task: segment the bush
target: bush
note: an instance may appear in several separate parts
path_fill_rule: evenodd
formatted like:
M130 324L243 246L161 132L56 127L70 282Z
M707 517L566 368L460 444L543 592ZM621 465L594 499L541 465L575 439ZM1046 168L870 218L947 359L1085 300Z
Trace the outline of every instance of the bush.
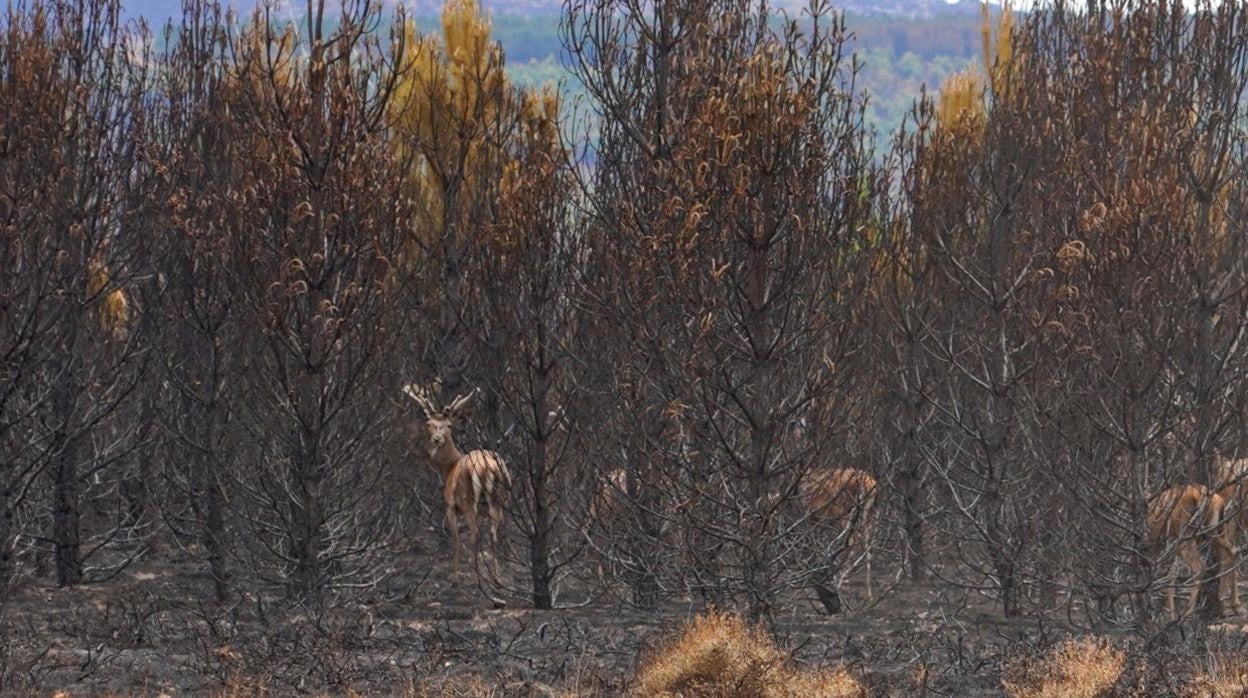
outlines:
M861 683L843 669L802 671L793 666L786 653L779 649L764 629L751 627L738 616L712 611L696 619L673 641L659 649L642 668L634 682L633 694L640 696L680 696L684 698L719 697L766 698L788 696L835 698L855 698L868 695Z
M1006 693L1014 698L1095 698L1109 695L1122 674L1126 655L1101 637L1065 641L1038 661L1018 663L1008 669L1003 684Z

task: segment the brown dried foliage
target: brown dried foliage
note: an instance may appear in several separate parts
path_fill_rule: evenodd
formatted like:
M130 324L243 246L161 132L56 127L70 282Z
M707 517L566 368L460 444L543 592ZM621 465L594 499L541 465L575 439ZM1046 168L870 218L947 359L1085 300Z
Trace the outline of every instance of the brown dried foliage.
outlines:
M643 696L724 698L731 696L750 698L817 696L828 698L864 698L867 694L865 687L844 669L807 670L795 668L787 654L778 648L763 629L751 626L740 617L711 610L705 615L694 619L677 638L657 650L639 671L632 689L632 695Z

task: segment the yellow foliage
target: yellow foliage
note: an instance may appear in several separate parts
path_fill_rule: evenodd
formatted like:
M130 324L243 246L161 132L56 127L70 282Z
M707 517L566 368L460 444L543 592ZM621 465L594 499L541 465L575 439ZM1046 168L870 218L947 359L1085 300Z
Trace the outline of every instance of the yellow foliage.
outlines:
M1008 98L1012 83L1011 73L1015 72L1013 49L1014 12L1007 1L994 25L987 3L982 6L981 33L983 66L982 72L969 69L952 75L941 85L936 119L938 126L946 133L968 138L977 143L982 135L989 107L989 99Z
M130 317L129 300L120 286L106 291L111 282L111 278L104 264L97 260L92 260L88 266L88 273L87 295L90 300L102 295L96 310L98 322L102 328L116 335L123 334L129 325Z
M395 90L394 115L400 156L411 163L410 194L418 205L416 233L426 243L436 236L447 234L462 236L477 228L471 216L489 208L488 203L515 190L522 172L517 145L532 148L535 142L545 143L552 153L559 148L558 126L559 98L553 89L530 91L514 89L506 80L501 47L490 39L491 21L481 13L477 0L447 0L442 12L442 37L419 34L413 21L406 24L406 60L411 67Z
M418 35L414 22L409 21L405 27L406 43L411 69L396 89L397 128L402 135L401 146L415 151L403 154L412 158L419 201L423 204L423 225L437 230L452 222L444 210L446 193L453 179L464 178L468 181L455 183L470 189L479 184L471 179L490 169L491 156L497 156L488 129L499 123L502 111L509 108L501 49L489 39L490 21L480 14L476 0L448 0L443 9L442 20L443 38Z
M547 87L538 92L524 91L520 96L521 133L517 135L521 146L530 153L557 154L561 148L558 129L559 100L557 92L553 88ZM507 199L520 194L525 183L524 178L533 176L531 169L525 167L521 160L524 154L520 153L507 159L504 165L500 183L500 199Z
M1039 661L1016 664L1008 669L1003 684L1006 693L1013 698L1095 698L1110 695L1122 674L1126 655L1103 638L1083 638L1064 642Z
M995 35L989 7L986 3L981 6L981 36L985 75L989 77L988 84L994 94L1000 94L1009 89L1009 72L1013 57L1012 35L1014 26L1014 12L1008 0L1002 6L995 28Z
M970 139L973 143L978 144L982 137L987 113L984 101L984 91L981 78L973 72L967 71L953 74L942 84L936 116L938 127L946 134Z
M745 698L794 697L852 698L866 695L866 690L853 676L841 669L804 672L792 666L786 653L780 650L763 629L749 626L742 618L712 610L689 625L681 635L654 655L642 668L634 682L633 695L650 697L679 696L687 698L729 696Z
M420 135L432 138L465 134L439 133L439 127L457 125L466 128L469 134L489 123L505 108L503 90L506 85L500 46L490 40L491 22L481 15L476 0L448 0L443 9L442 26L445 46L434 36L415 37L415 23L409 22L406 29L412 44L415 71L411 81L405 84L408 94L418 99L429 98L414 125Z

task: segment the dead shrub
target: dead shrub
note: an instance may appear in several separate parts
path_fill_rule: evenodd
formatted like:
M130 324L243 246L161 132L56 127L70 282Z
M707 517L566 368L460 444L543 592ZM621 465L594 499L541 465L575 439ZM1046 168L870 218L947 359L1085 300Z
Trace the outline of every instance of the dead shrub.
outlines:
M659 649L641 669L634 682L633 694L639 696L679 696L683 698L702 698L725 697L758 698L787 697L857 698L868 695L863 685L843 669L802 671L792 665L787 654L778 648L765 630L749 626L741 617L712 611L694 620L679 637Z
M493 685L479 676L458 676L430 679L412 684L405 689L402 694L406 698L494 698L504 695L499 686Z
M1096 698L1110 695L1123 672L1126 654L1102 638L1082 638L1064 641L1038 661L1019 662L1008 668L1002 683L1006 693L1013 698Z
M1248 695L1248 663L1243 658L1219 654L1214 654L1209 657L1207 664L1197 669L1185 694L1193 698L1230 698Z

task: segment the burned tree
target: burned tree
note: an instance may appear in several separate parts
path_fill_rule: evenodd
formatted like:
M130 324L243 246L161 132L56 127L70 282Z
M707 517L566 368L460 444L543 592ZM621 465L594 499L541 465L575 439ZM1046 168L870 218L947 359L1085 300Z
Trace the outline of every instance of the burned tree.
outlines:
M237 423L237 396L229 387L242 377L242 334L229 226L232 203L227 193L238 164L246 155L238 151L242 140L229 111L239 98L238 83L229 71L225 58L227 31L219 7L203 4L189 4L180 25L166 27L166 50L160 63L161 118L152 120L161 128L150 156L161 177L164 208L158 220L171 230L161 254L160 302L154 305L163 331L157 337L160 359L163 473L170 495L162 500L163 517L178 537L200 543L212 578L214 598L223 602L230 593L228 554L226 489L241 433Z
M631 364L621 365L622 382L635 383L658 401L615 408L630 414L678 414L689 442L660 478L644 471L661 458L641 440L626 466L643 486L673 488L694 583L709 584L708 597L740 603L756 616L769 615L781 591L808 583L819 568L792 543L801 524L786 516L784 504L808 470L851 455L832 446L852 418L847 392L861 335L857 307L863 302L874 200L879 187L854 85L855 63L843 55L845 24L822 4L773 31L766 10L744 2L724 10L711 2L662 2L644 11L628 3L572 3L566 41L576 58L574 67L603 117L593 188L594 223L623 270L602 296L636 337Z
M107 548L119 529L85 511L84 492L134 447L137 426L124 412L143 369L142 351L129 327L136 310L130 281L143 270L148 241L134 225L146 178L137 154L148 77L140 61L132 60L126 44L136 37L123 27L117 2L66 3L54 2L8 9L0 59L6 70L0 97L5 116L0 145L0 216L4 228L0 280L0 357L0 450L4 451L0 491L0 578L12 574L14 537L20 533L52 549L58 585L67 586L87 581L86 557ZM33 504L47 509L47 517L28 518ZM32 521L47 522L45 532L27 528Z
M214 209L221 213L215 223L229 241L236 302L249 330L239 343L250 353L242 365L237 417L243 463L232 484L261 578L283 585L291 598L315 603L334 590L369 586L388 570L383 551L394 530L394 501L384 498L385 485L403 450L396 421L401 415L383 395L400 380L391 357L404 338L403 294L398 264L407 232L408 198L402 194L402 165L383 133L403 53L401 33L389 47L365 33L378 8L365 2L347 6L331 32L323 4L312 4L305 37L259 13L245 31L231 37L230 61L238 67L230 111L238 144Z

